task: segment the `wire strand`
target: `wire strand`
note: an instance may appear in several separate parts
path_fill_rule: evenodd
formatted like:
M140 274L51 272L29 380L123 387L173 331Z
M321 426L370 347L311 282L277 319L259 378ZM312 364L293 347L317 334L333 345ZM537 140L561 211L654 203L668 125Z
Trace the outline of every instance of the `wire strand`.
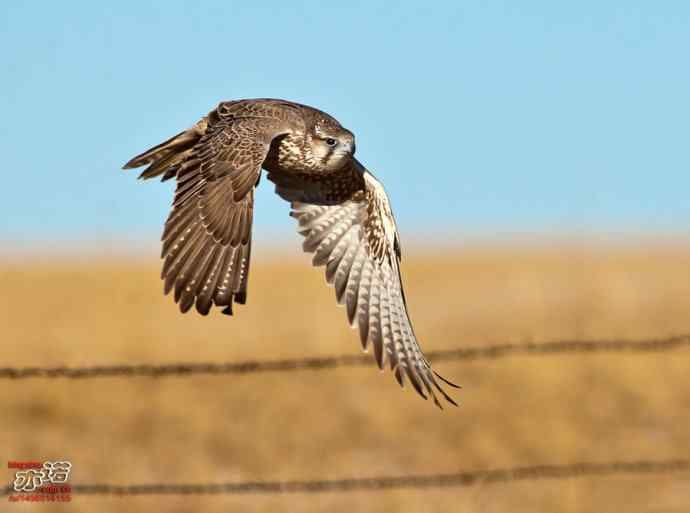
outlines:
M460 487L482 484L494 484L543 479L565 479L597 476L602 477L624 474L678 473L690 471L690 460L668 460L664 461L648 461L589 463L584 462L570 464L525 466L521 467L442 474L397 476L327 480L257 481L230 483L173 484L169 483L126 485L100 484L71 484L73 494L126 496L141 495L200 495L223 494L277 494L369 491L416 488ZM14 493L9 485L4 491L4 496Z
M141 376L152 377L235 374L243 374L261 372L280 372L304 370L323 370L341 367L357 367L371 364L371 357L367 354L312 358L214 363L206 362L184 362L168 364L154 364L117 365L70 367L66 366L52 367L0 367L0 379L58 378L81 379L103 377L132 377ZM491 360L521 355L531 356L561 354L639 352L655 352L668 351L690 346L690 335L680 335L666 338L639 340L592 340L588 341L568 340L539 343L513 343L433 351L427 353L428 359L433 362L467 360Z

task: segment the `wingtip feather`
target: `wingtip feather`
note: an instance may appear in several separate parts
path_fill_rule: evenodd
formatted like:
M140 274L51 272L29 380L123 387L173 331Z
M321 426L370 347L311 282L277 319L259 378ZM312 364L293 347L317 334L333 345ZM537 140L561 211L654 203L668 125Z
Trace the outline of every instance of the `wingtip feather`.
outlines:
M434 375L448 385L454 388L458 389L462 389L462 386L456 384L448 380L439 374L435 371L433 371Z

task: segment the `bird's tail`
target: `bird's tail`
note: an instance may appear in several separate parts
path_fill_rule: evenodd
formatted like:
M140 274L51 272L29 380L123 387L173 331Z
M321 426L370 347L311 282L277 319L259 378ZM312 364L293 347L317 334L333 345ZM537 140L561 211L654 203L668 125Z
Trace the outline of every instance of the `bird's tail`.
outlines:
M122 169L129 169L149 165L140 175L139 179L148 179L164 174L160 180L164 181L175 176L180 165L191 153L194 147L207 129L207 121L205 117L189 129L180 133L160 144L133 158L124 165Z

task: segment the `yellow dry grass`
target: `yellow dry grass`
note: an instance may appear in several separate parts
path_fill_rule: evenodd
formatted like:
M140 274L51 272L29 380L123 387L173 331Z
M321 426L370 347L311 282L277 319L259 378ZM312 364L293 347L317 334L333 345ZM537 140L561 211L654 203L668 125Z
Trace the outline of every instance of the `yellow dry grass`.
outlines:
M400 391L390 374L364 368L211 377L3 381L0 387L0 455L12 460L65 458L74 462L73 483L235 482L251 480L317 479L435 473L537 464L690 457L690 349L670 353L526 356L498 360L438 364L438 371L465 387L456 395L462 406L439 411L409 390ZM308 267L308 257L262 259L253 263L248 305L237 308L236 316L179 314L170 297L162 297L155 256L145 258L7 262L0 265L1 366L70 365L223 361L357 354L359 342L318 271ZM411 312L418 335L427 350L506 342L612 338L638 339L690 332L690 248L639 246L586 248L567 246L460 248L435 256L418 253L405 257L404 271ZM97 497L79 496L65 506L5 504L0 510L112 512L330 511L463 512L671 512L690 511L690 474L523 482L462 488L272 496Z

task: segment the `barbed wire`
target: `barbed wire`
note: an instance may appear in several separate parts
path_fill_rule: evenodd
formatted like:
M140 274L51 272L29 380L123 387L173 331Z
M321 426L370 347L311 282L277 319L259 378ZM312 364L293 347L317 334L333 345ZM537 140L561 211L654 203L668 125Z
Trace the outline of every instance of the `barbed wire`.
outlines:
M185 376L204 374L242 374L260 372L279 372L303 370L322 370L344 367L367 366L371 364L371 356L364 354L296 359L270 360L260 360L218 363L200 362L186 362L167 364L142 364L69 367L65 366L53 367L0 367L0 379L59 378L80 379L101 377L146 376L150 377ZM427 353L428 359L433 362L465 360L489 360L521 355L538 355L622 352L657 352L674 350L690 345L690 334L665 338L638 340L567 340L537 343L511 343L433 351Z
M138 495L195 495L218 494L277 494L370 491L398 489L445 487L459 487L483 484L495 484L522 481L548 479L563 479L587 477L602 477L620 474L641 474L690 472L690 460L611 462L603 463L579 463L556 465L542 465L442 474L376 477L327 480L257 481L229 483L175 484L168 483L129 485L95 484L72 484L71 489L74 494L127 496ZM15 493L8 485L4 490L4 496Z

